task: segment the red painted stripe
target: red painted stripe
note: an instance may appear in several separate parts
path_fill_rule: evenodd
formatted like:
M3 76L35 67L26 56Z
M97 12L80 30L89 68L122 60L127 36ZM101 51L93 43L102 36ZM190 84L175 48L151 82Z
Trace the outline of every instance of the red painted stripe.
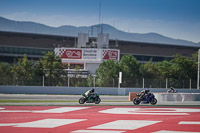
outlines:
M1 133L15 132L16 133L28 133L26 132L33 133L38 132L47 133L51 132L56 133L65 133L80 130L85 131L89 130L90 131L95 130L99 131L103 130L110 131L124 131L128 133L137 132L157 132L162 130L169 131L197 132L200 132L199 124L178 124L182 121L187 122L187 121L192 122L200 122L200 107L179 107L178 109L186 110L192 109L192 111L184 112L189 115L151 115L145 114L147 115L129 114L122 114L100 113L99 111L107 110L109 109L118 108L118 110L139 108L137 112L143 111L152 112L156 113L156 111L160 112L171 113L173 112L168 112L176 110L176 107L169 108L152 106L153 107L141 106L86 106L89 108L84 109L67 112L61 113L35 113L35 111L41 111L51 109L67 108L80 107L86 107L84 106L67 106L69 107L63 106L0 106L0 129ZM45 121L49 122L51 120L48 126L52 124L58 120L64 122L63 125L52 128L27 127L17 127L18 124L23 123L28 123L32 122L34 124L40 123L42 126L41 122ZM156 121L160 121L160 122L150 125L145 126L141 128L137 128L138 123L133 123L137 121L139 122L143 121L145 122ZM129 122L133 122L128 126L122 124L121 129L117 128L118 129L111 129L113 123L119 124L120 121ZM78 122L67 124L64 123L72 120L76 121ZM135 128L137 129L124 129L128 127L129 128ZM13 125L4 125L2 124L15 124ZM103 128L101 129L95 129L99 127ZM108 129L103 129L105 126ZM14 112L8 112L12 110Z

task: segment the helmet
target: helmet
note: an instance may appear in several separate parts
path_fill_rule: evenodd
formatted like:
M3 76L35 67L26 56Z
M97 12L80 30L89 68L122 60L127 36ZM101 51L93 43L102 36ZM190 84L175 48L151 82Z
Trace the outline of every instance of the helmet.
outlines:
M145 93L148 93L150 91L147 87L145 90Z
M96 89L92 89L91 92L94 92L95 90Z

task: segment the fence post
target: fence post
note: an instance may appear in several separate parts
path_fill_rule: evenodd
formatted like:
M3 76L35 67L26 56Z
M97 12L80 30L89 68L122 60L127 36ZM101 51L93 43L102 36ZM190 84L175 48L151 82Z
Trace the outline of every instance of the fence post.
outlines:
M70 83L69 77L68 75L68 88L69 86L69 81Z
M143 79L143 89L144 87L144 77Z
M44 74L43 76L43 88L44 86Z
M191 78L190 80L190 90L191 88Z
M168 79L166 77L166 90L168 87Z
M95 86L96 80L95 75L93 78L94 78L94 87L97 87Z
M112 78L113 82L113 89L114 87L114 78Z

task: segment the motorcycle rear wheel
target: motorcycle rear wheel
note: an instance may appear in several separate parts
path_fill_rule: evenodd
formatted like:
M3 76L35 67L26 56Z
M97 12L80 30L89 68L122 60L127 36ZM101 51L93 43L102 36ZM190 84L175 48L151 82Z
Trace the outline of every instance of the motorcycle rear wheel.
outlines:
M95 98L95 99L94 103L97 104L98 104L102 101L101 100L100 98Z
M156 98L152 98L150 101L151 105L155 105L157 103L157 99Z
M81 97L79 100L80 105L81 104L84 104L86 102L84 97Z
M134 98L133 103L133 104L138 105L139 105L141 101L137 98Z

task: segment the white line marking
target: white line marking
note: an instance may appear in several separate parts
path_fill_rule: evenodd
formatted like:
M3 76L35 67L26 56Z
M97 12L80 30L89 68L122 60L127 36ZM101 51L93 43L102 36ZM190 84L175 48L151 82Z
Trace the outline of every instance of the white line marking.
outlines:
M73 111L85 109L91 108L89 107L63 107L59 108L51 109L39 111L32 111L35 113L63 113Z
M79 130L71 132L74 133L122 133L126 131L115 131L101 130Z
M26 127L41 128L54 128L56 127L65 125L74 123L86 120L87 119L45 119L41 120L31 122L21 123L20 123L13 127Z
M137 114L148 115L190 115L187 113L192 112L200 112L200 109L195 109L179 108L155 108L151 109L147 108L112 108L110 109L99 111L101 113L118 114L135 114L139 115Z
M15 126L20 123L11 123L13 124L7 123L9 124L0 124L0 126Z
M151 132L154 133L200 133L198 132L191 132L179 131L173 131L161 130L162 131Z
M89 107L61 107L59 108L50 109L44 110L35 111L29 110L0 110L0 112L3 112L14 113L17 112L15 113L20 112L25 112L40 113L63 113L73 111L85 109L91 108Z
M90 129L121 129L132 130L143 127L158 123L161 121L154 121L138 120L118 120L116 121L112 121L114 122L107 123L100 125L89 128Z
M1 112L11 113L15 113L22 112L22 113L25 112L33 112L30 110L4 110L0 111Z
M179 124L200 124L200 122L198 121L183 121L179 122Z

